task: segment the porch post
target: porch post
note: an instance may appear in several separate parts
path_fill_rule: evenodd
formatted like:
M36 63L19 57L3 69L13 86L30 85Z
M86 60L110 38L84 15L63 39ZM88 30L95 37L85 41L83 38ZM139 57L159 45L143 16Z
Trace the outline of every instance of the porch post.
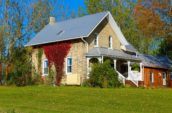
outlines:
M85 59L87 60L87 78L89 74L90 69L89 71L89 62L90 58Z
M116 59L114 59L114 69L116 70L117 69L116 66Z
M143 80L143 74L142 63L140 63L140 74L141 78L139 79Z
M102 62L100 63L103 63L104 57L102 55Z
M102 64L102 57L100 57L98 59L100 64L101 62Z
M127 61L128 67L128 76L129 78L129 74L131 70L130 61Z

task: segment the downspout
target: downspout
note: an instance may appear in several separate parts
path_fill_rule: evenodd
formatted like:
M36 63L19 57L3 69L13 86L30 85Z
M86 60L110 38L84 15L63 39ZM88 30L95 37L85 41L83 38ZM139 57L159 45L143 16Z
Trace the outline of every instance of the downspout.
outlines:
M81 38L81 39L85 44L86 42L87 50L87 54L88 52L88 42L85 40L83 39L85 38Z

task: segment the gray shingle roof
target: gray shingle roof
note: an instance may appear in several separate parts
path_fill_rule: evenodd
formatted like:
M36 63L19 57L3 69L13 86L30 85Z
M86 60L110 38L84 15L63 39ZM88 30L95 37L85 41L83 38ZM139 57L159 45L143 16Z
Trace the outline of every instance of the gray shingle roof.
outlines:
M99 13L85 16L77 18L64 21L58 22L52 25L49 24L44 27L30 42L25 45L27 46L31 46L36 45L43 44L60 41L75 39L83 37L88 37L89 33L110 13L106 12L101 12L103 13Z
M121 50L114 49L110 49L103 47L96 47L92 49L88 51L89 52L85 55L88 57L105 56L115 58L122 59L135 60L139 61L141 60L134 55L128 54Z

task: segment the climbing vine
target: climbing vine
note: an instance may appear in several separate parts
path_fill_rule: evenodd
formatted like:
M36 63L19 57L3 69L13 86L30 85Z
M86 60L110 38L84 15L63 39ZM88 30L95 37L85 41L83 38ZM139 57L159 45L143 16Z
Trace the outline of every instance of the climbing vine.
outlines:
M41 75L41 67L42 61L43 49L42 48L38 48L37 58L38 62L38 72L39 70L38 74Z
M69 41L65 41L67 42L60 42L47 45L44 45L43 48L46 56L49 62L49 64L50 68L53 64L55 66L56 72L56 85L60 85L61 80L63 75L64 62L65 58L67 55L71 47L71 42Z

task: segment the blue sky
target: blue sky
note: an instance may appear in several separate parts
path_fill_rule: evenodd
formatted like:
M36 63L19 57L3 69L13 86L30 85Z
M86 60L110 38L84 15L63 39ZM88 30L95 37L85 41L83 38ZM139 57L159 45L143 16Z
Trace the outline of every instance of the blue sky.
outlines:
M66 4L69 4L71 8L72 9L76 11L77 11L79 6L80 7L86 8L84 2L84 0L65 0Z

